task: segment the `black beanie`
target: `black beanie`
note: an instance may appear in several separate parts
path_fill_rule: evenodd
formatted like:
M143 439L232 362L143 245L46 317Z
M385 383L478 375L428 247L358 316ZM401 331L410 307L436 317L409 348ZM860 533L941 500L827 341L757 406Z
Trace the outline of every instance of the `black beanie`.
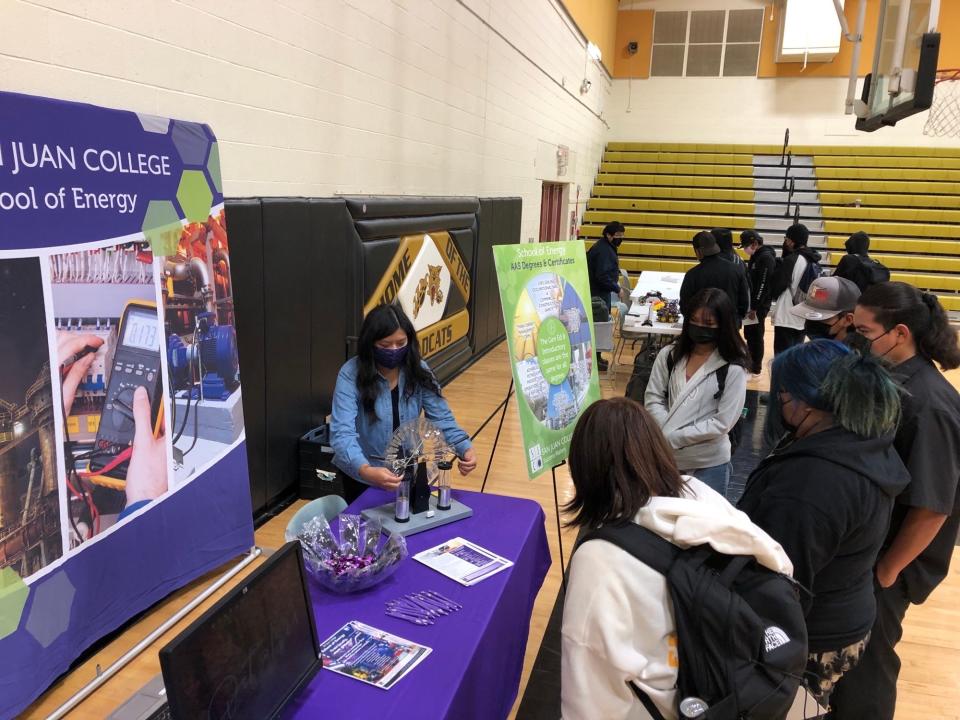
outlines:
M809 238L809 232L806 226L798 223L791 226L786 230L785 235L788 238L793 241L794 245L801 247L806 246Z
M731 230L727 228L715 228L710 231L715 238L722 252L731 252L733 249L733 240Z

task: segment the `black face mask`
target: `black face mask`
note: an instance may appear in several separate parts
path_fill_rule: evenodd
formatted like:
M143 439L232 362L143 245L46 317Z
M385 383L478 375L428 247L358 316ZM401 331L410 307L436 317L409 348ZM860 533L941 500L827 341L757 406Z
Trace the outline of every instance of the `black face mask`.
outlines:
M804 327L804 332L810 340L823 339L835 339L836 334L832 332L834 326L822 321L806 320Z
M715 344L718 339L718 328L703 326L691 322L688 327L688 337L696 344Z
M785 430L791 434L795 435L799 429L799 426L788 422L784 416L784 410L787 404L788 405L790 401L784 403L781 399L780 403L781 409L781 422L782 426Z
M619 248L623 242L623 238L615 238L615 237L610 239L610 242L614 248Z
M876 338L872 339L868 338L858 331L854 330L847 335L847 342L851 348L859 352L863 356L870 355L873 343L890 333L892 328ZM890 349L878 357L883 357L894 348Z

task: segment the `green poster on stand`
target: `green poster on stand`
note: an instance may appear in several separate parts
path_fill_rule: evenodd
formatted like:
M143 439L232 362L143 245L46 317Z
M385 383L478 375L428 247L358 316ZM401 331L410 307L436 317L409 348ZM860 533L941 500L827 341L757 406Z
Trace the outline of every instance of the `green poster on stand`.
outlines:
M600 397L595 357L591 300L584 243L580 241L494 246L494 255L514 383L529 477L533 478L566 460L574 427L582 411Z

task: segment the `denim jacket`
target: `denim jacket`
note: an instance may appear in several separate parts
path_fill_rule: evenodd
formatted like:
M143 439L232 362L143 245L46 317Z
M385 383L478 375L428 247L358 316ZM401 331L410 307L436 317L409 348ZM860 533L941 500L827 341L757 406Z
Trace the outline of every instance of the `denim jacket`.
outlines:
M375 405L377 419L372 421L363 410L357 385L358 361L356 356L346 362L339 371L334 394L330 427L331 431L331 444L335 453L333 462L341 470L362 483L358 470L363 465L384 466L383 455L393 433L392 423L393 415L391 393L388 381L382 375L377 378L380 388ZM446 440L461 457L472 446L468 434L458 426L445 399L432 390L422 388L409 397L405 397L405 372L401 370L398 383L399 393L399 418L401 424L420 416L421 412L442 431Z

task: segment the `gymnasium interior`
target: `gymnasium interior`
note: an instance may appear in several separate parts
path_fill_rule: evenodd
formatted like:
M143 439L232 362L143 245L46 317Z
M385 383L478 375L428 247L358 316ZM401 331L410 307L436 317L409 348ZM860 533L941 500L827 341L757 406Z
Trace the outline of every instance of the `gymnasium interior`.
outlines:
M389 289L396 255L410 233L447 233L467 277L444 317L454 329L425 355L460 426L472 437L479 469L454 481L455 489L528 500L540 505L551 563L535 595L516 692L502 717L530 720L559 718L564 569L579 536L561 512L575 492L566 465L529 480L492 247L581 240L590 249L613 220L626 226L618 263L634 284L646 272L685 273L698 263L690 238L703 229L754 230L779 250L787 227L804 223L828 273L841 261L848 236L862 230L871 237L871 255L898 280L935 295L954 323L960 322L960 0L893 0L414 0L0 0L0 90L206 123L217 135L228 251L229 305L243 379L243 416L228 442L244 432L256 546L277 550L296 511L326 491L318 475L304 469L304 438L330 415L338 369L356 352L363 317ZM105 719L160 672L158 650L257 568L258 560L225 584L134 657L124 657L219 578L233 563L203 573L91 644L17 718L40 720L69 704L68 718ZM960 562L956 548L949 575L925 603L910 608L901 642L896 720L960 719ZM932 7L940 43L934 66L918 68L919 50L908 43L906 81L929 84L927 107L894 122L871 105L863 84L894 40L877 34L905 3L911 39L926 34ZM756 462L770 382L768 369L748 380L749 441L737 451L732 484L742 486ZM598 379L603 398L624 396L638 347L617 325L610 366ZM123 668L102 683L97 676L120 660ZM394 717L435 717L399 707ZM959 389L960 369L945 375Z

